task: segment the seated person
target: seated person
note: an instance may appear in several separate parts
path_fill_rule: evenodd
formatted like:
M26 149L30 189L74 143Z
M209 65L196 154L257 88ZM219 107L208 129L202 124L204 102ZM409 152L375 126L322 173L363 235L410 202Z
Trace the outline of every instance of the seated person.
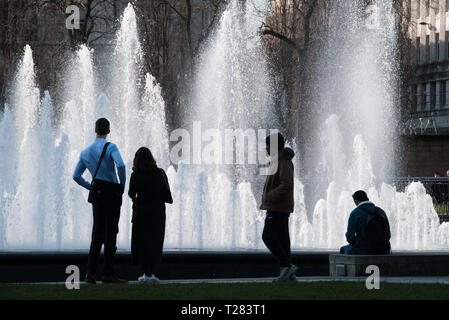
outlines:
M361 190L358 190L352 196L357 207L351 212L348 223L346 238L349 244L340 249L340 253L345 254L389 254L391 251L390 239L391 237L388 219L384 211L370 202L365 192Z

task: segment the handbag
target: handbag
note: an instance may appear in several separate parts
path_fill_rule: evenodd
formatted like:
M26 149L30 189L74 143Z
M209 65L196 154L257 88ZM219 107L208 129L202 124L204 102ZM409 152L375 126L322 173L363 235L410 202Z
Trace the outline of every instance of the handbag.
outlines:
M95 179L102 161L105 155L107 148L110 143L108 142L107 142L104 147L100 157L92 179L91 186L89 191L88 200L89 203L93 203L97 201L98 199L98 192L99 190L97 180Z

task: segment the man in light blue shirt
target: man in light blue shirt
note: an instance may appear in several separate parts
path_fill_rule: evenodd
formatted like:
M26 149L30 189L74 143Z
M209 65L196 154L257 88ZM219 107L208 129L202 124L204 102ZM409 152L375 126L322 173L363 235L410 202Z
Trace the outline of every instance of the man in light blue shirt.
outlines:
M97 134L97 137L91 145L81 152L81 156L74 173L73 178L78 184L89 190L92 185L81 176L87 168L91 174L93 176L106 141L106 137L99 137ZM116 145L112 143L110 143L97 173L96 179L102 180L110 182L118 183L115 167L116 165L121 185L125 188L126 176L126 171L125 166L118 149Z
M105 259L103 277L102 282L119 283L127 282L115 276L114 269L114 260L116 249L116 243L122 198L122 194L125 186L126 178L126 169L117 146L110 142L106 149L104 157L94 179L99 180L104 184L108 185L118 186L118 181L116 171L116 166L120 182L122 192L119 194L100 189L96 199L92 204L93 212L93 227L92 238L88 260L88 271L85 279L87 283L96 284L96 271L101 250L103 243ZM95 126L96 138L91 145L81 152L80 158L72 178L80 185L89 190L91 189L91 184L82 177L83 174L87 168L93 177L106 143L107 136L110 132L110 125L108 120L104 118L97 119Z

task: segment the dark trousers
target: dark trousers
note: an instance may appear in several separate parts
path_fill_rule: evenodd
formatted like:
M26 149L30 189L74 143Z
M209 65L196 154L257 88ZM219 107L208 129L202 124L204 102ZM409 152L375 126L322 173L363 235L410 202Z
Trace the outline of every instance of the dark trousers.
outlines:
M133 221L131 241L131 251L134 264L137 264L141 266L142 270L146 275L151 276L160 262L162 257L165 234L165 226L166 222L165 205L136 205L133 211Z
M119 199L113 196L105 196L92 204L93 210L93 225L92 238L88 260L88 272L92 274L96 274L99 258L101 251L102 245L104 245L104 275L109 276L114 274L114 260L116 249L116 242L118 231L118 225L120 216L121 198Z
M157 264L150 263L148 264L146 263L141 265L142 272L146 275L149 276L153 275L156 265Z
M349 254L349 253L352 248L352 246L350 245L346 245L340 248L340 254Z
M265 244L270 251L276 258L279 261L280 267L289 267L291 264L291 255L290 242L288 222L290 213L283 213L277 212L267 211L263 233L262 238Z

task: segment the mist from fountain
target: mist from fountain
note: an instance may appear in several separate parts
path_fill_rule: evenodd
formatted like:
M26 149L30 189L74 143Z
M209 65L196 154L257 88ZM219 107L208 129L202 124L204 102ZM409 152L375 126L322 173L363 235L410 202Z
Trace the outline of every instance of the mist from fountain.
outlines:
M440 224L438 216L433 206L432 200L421 183L411 183L404 192L399 192L385 179L394 175L396 104L397 81L396 77L397 61L397 33L395 25L392 0L378 0L366 11L358 0L350 1L339 0L334 3L337 19L327 48L324 50L321 63L320 102L322 118L318 122L316 135L321 139L317 146L320 157L317 161L316 176L324 178L321 184L322 191L326 196L318 200L315 206L311 222L314 238L312 246L324 248L335 248L346 243L345 234L349 214L354 207L351 195L356 190L365 190L372 201L385 210L389 218L392 236L391 242L393 250L403 249L414 250L448 249L448 223ZM309 246L306 238L305 246ZM339 10L345 14L338 14Z
M94 51L82 45L75 53L68 72L63 106L54 106L49 92L44 92L42 101L36 83L31 47L26 46L12 86L10 101L0 118L0 159L0 186L0 250L51 250L88 249L91 235L92 218L86 192L71 179L80 153L94 138L93 126L96 118L104 116L111 120L111 140L118 145L127 166L128 182L135 150L144 145L151 148L160 166L166 169L175 203L167 206L166 248L264 249L261 239L264 214L258 207L254 185L256 177L246 173L246 166L197 166L181 160L176 169L168 161L168 135L161 89L151 74L143 74L140 45L135 13L131 5L125 9L111 62L114 71L110 73L111 87L99 93L93 61ZM440 224L430 197L420 183L411 183L404 192L397 192L395 188L377 180L389 172L392 153L385 144L391 147L394 97L394 61L386 59L394 55L393 36L387 34L392 22L392 13L386 9L391 2L384 0L378 12L387 29L371 31L350 24L346 31L358 36L343 46L326 66L331 72L322 81L323 119L319 122L317 172L328 180L321 186L325 196L319 199L309 216L304 201L304 184L295 177L295 210L290 219L291 248L337 248L346 242L344 237L349 213L354 207L350 194L357 189L366 189L371 200L386 210L390 219L393 249L409 249L418 250L447 249L449 238L449 223ZM270 85L261 44L256 41L254 22L249 24L252 12L235 0L226 8L216 30L201 55L192 100L192 111L186 122L198 120L207 128L266 128L270 101ZM130 249L131 204L125 193L119 229L118 249ZM354 8L348 21L358 26L362 18ZM235 38L231 32L238 26L243 32ZM59 118L54 115L55 110L62 110Z
M63 250L89 247L92 222L91 206L86 202L88 192L72 181L72 175L81 151L95 140L94 123L98 117L108 117L111 121L111 140L118 145L127 164L129 180L132 159L138 147L146 145L152 149L161 166L168 166L168 135L165 123L165 104L161 95L161 89L149 73L143 80L139 72L141 65L139 53L140 44L138 37L134 10L130 4L124 12L113 55L113 66L116 71L110 77L111 88L105 93L98 93L93 57L94 51L83 45L77 50L68 66L62 107L58 106L61 114L58 121L54 114L55 108L51 100L50 93L46 91L42 100L36 82L31 48L26 45L12 88L11 105L5 107L0 125L1 136L0 157L5 160L0 166L0 191L2 195L0 205L0 248L5 250L18 249ZM123 249L129 247L131 205L125 194L118 243Z
M224 165L223 150L219 148L228 143L224 130L240 130L266 128L267 111L270 101L270 83L262 46L257 36L258 26L252 23L254 12L241 1L231 0L224 11L216 28L200 54L191 101L191 111L185 122L185 126L195 135L194 121L201 124L199 144L203 143L203 148L191 158L187 157L178 167L178 172L171 171L169 177L172 182L174 198L174 204L168 207L166 246L180 248L263 248L261 238L263 213L258 209L252 186L248 181L255 181L255 166L240 164ZM218 160L212 164L202 163L207 146L215 144L220 151L218 155L214 155ZM235 137L230 143L235 150L244 149L244 143ZM209 141L205 136L209 129L217 129ZM246 157L249 153L258 151L253 149L247 152ZM193 136L193 143L199 137ZM170 225L176 232L170 232Z

